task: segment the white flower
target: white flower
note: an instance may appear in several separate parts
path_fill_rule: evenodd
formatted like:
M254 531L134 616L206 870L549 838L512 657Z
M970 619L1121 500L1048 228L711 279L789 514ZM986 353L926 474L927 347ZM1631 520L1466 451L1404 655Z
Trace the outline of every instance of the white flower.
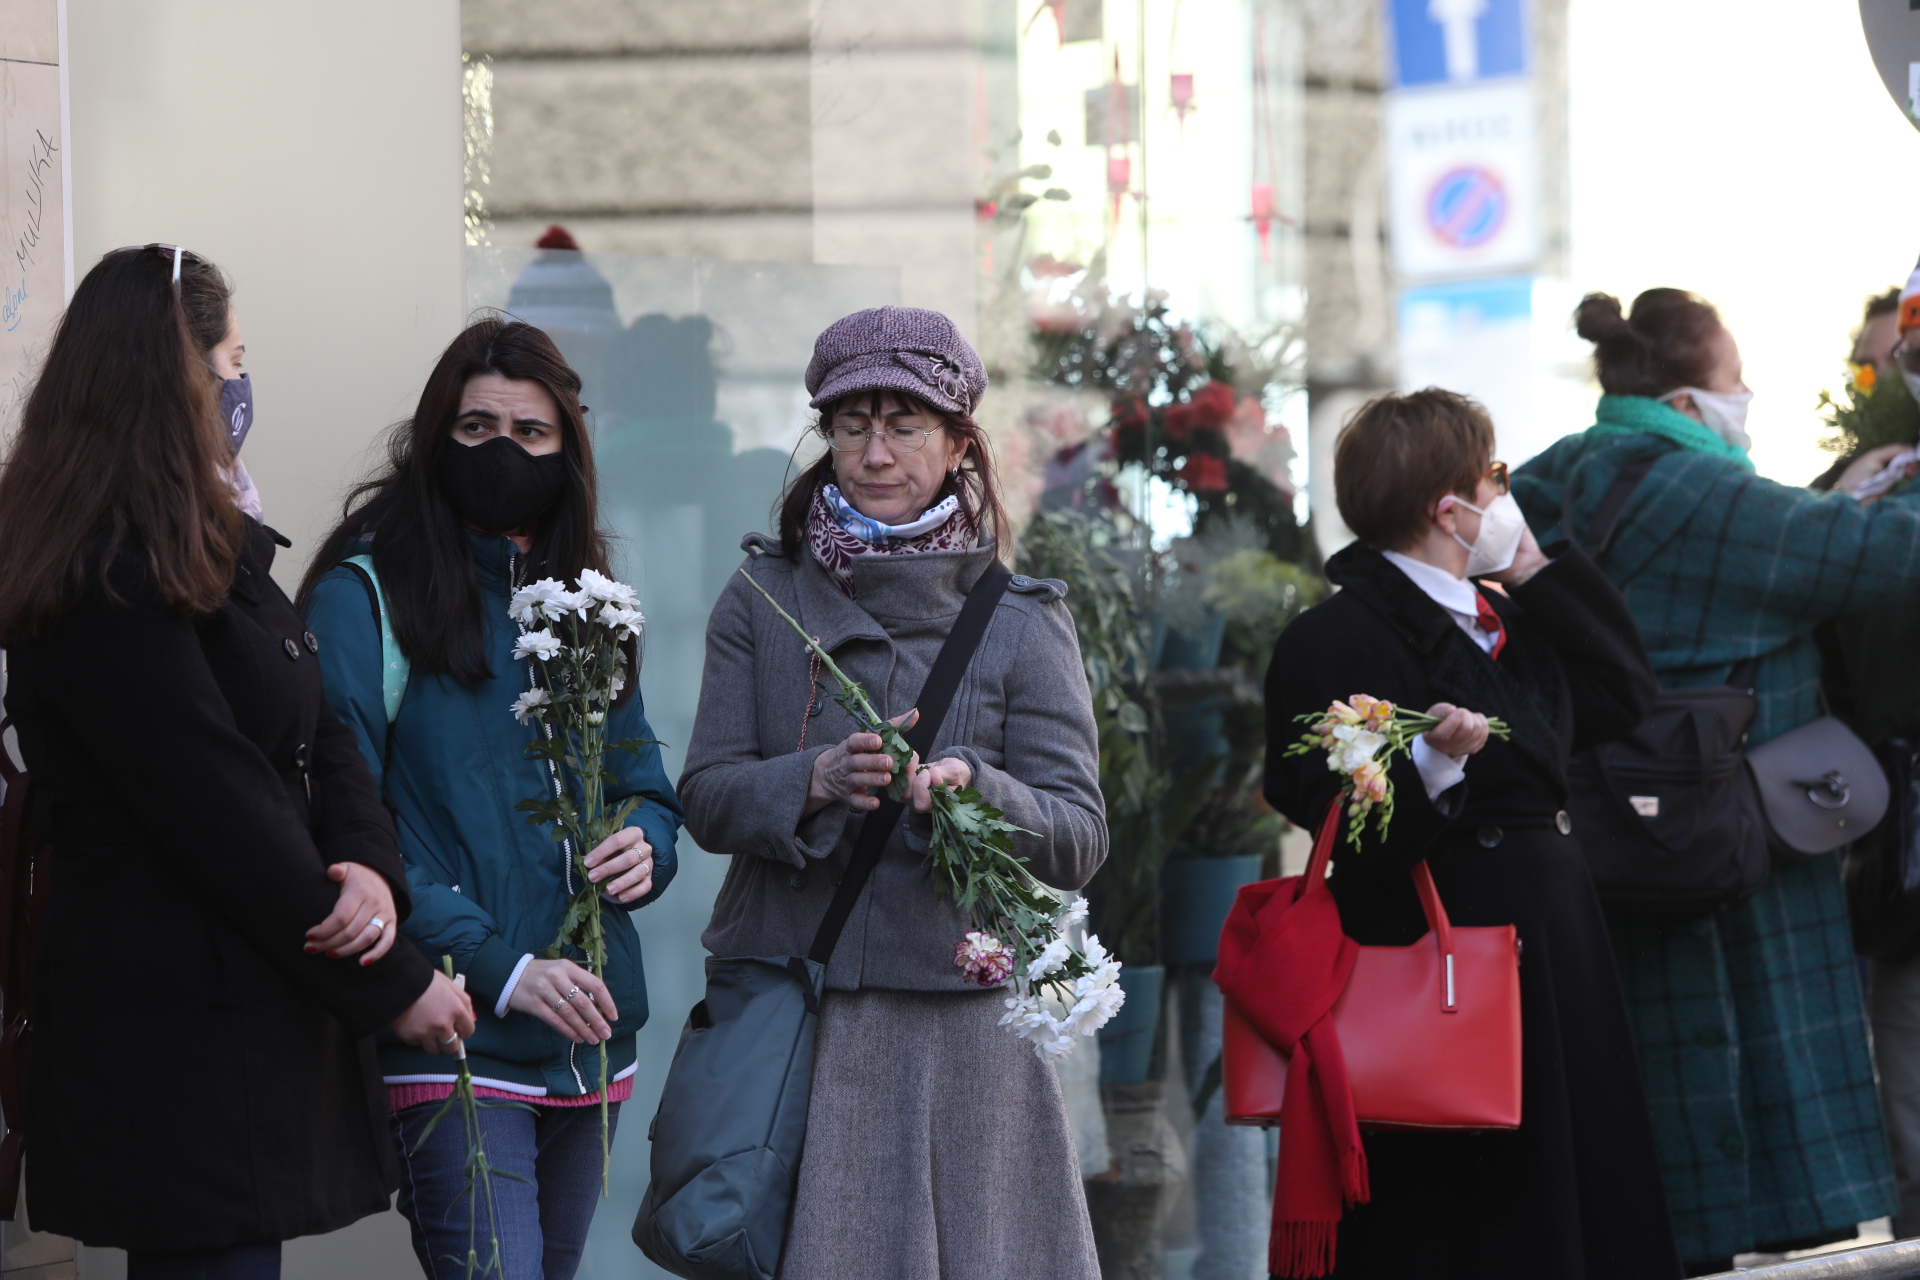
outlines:
M1071 954L1071 947L1063 937L1055 937L1029 965L1025 977L1030 982L1037 981L1062 969Z
M638 596L630 586L613 580L589 568L582 570L578 580L579 589L592 600L617 605L626 609L638 609Z
M1059 914L1055 918L1053 922L1056 929L1065 934L1075 925L1087 920L1089 909L1089 900L1083 896L1079 896Z
M1111 985L1117 981L1122 965L1106 951L1096 936L1089 935L1083 950L1083 955L1093 972L1076 981L1076 993L1081 994L1093 988Z
M564 610L555 610L553 602L565 594L563 584L555 579L547 578L523 587L514 593L509 606L510 615L523 626L530 627L542 618L553 619L563 616Z
M1125 1002L1126 994L1116 981L1105 985L1095 985L1094 978L1099 975L1090 975L1077 981L1075 985L1076 1001L1061 1025L1069 1036L1092 1035L1109 1021Z
M576 614L582 622L591 621L593 608L598 603L587 591L581 590L569 593L563 592L558 594L551 603L549 615L557 620L571 614Z
M511 709L519 723L526 725L543 714L540 709L550 705L551 699L547 689L532 689L524 693L511 704Z
M1329 752L1329 769L1349 776L1372 759L1379 750L1386 745L1386 738L1379 733L1349 725L1340 725L1335 728L1332 735L1337 744Z
M1017 1035L1033 1044L1036 1052L1043 1059L1059 1057L1072 1051L1073 1038L1064 1032L1062 1024L1043 1008L1037 998L1030 995L1006 999L1005 1004L1009 1011L1000 1021L1001 1026L1011 1026Z
M614 603L607 603L602 609L598 618L599 623L614 631L618 639L624 640L642 630L645 622L644 614L637 609L623 608Z
M614 695L618 695L625 687L627 683L623 675L616 674L611 685L611 689Z
M541 661L551 661L563 651L564 647L561 641L548 630L524 632L515 643L512 653L516 659L536 658Z
M586 714L586 720L589 725L597 726L604 723L606 717L605 712L597 711L591 711Z

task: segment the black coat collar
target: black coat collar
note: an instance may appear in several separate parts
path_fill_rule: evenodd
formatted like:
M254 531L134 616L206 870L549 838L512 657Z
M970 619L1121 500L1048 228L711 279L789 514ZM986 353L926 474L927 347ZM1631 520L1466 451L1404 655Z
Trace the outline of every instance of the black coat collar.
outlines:
M1563 725L1564 677L1552 655L1530 641L1524 621L1525 609L1517 602L1498 593L1483 593L1508 628L1508 643L1499 661L1493 660L1463 633L1450 614L1376 550L1355 543L1335 554L1326 564L1327 577L1376 612L1401 639L1426 659L1432 686L1439 699L1505 720L1512 731L1511 745L1564 793L1566 738Z

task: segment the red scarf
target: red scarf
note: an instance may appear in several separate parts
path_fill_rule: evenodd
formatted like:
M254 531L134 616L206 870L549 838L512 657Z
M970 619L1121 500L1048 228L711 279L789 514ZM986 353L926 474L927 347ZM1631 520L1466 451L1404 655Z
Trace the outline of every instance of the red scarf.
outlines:
M1330 1012L1352 973L1359 947L1342 930L1337 907L1324 879L1308 885L1301 876L1243 886L1224 926L1214 981L1267 1041L1291 1058L1282 1105L1280 1154L1270 1241L1269 1270L1279 1277L1319 1277L1333 1271L1338 1226L1345 1206L1364 1203L1370 1198L1367 1170L1341 1048ZM1342 809L1337 800L1324 821L1337 825Z
M906 540L870 543L850 532L836 519L826 499L823 486L817 488L808 515L806 534L811 553L850 599L855 596L851 562L857 556L873 554L898 555L930 550L937 551L971 549L977 545L979 536L964 510L958 510L942 525Z

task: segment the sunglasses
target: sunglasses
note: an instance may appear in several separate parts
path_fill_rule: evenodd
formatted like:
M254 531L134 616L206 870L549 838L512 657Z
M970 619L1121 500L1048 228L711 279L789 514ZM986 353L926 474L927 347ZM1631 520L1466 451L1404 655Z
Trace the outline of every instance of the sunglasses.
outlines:
M1483 474L1482 478L1491 480L1501 496L1510 492L1510 472L1507 464L1500 461L1494 461L1489 469Z

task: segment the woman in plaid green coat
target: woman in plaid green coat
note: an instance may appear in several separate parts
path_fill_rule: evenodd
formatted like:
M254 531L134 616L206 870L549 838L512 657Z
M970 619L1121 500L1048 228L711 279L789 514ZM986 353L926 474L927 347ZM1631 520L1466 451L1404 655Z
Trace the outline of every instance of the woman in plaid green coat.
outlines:
M1821 494L1759 478L1746 452L1744 387L1737 348L1710 305L1677 289L1640 294L1628 319L1612 297L1591 294L1578 311L1580 335L1594 342L1603 395L1594 427L1560 441L1516 472L1512 491L1542 541L1583 530L1618 471L1633 459L1655 456L1599 566L1625 595L1663 686L1724 684L1735 664L1754 657L1759 711L1748 742L1755 746L1821 715L1816 627L1920 592L1920 499L1906 494L1863 505L1848 496L1878 459ZM1836 853L1776 867L1757 897L1740 906L1699 918L1615 913L1609 923L1634 1024L1676 1232L1690 1274L1726 1269L1735 1253L1805 1247L1854 1236L1856 1223L1889 1214L1896 1204ZM1570 494L1573 530L1562 530L1563 503Z

